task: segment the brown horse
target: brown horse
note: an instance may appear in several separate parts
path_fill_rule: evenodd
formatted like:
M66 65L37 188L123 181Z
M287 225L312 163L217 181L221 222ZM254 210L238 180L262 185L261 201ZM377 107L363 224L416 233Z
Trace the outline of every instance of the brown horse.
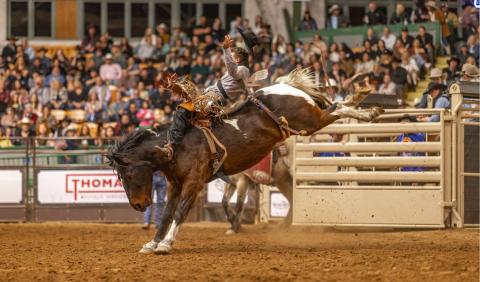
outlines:
M140 252L161 254L170 252L180 225L184 221L198 194L204 187L205 183L217 177L213 176L209 146L201 130L192 126L187 131L181 144L175 147L174 161L169 161L168 157L157 148L166 142L165 132L161 132L160 137L148 130L139 130L130 135L107 155L111 166L117 171L122 182L131 206L138 211L143 211L152 203L151 194L152 171L161 170L166 176L168 183L168 199L162 221L153 240L145 244ZM314 98L319 96L315 89L312 77L304 72L292 72L284 82L260 89L255 93L256 97L278 116L283 116L292 128L303 131L310 135L342 117L351 117L367 121L371 121L381 113L381 109L355 110L345 105L337 104L325 110L319 106L319 101ZM283 140L283 136L277 124L264 112L251 102L247 102L244 106L224 120L214 123L212 127L213 132L228 151L228 156L222 166L221 171L224 175L231 175L243 171L258 162L272 150L275 144Z
M222 204L228 220L231 225L225 234L229 235L238 233L240 229L243 212L245 198L249 189L259 188L259 185L253 181L244 173L239 173L228 177L228 181L225 188L222 200ZM280 149L276 148L272 151L273 155L273 159L270 185L276 186L289 202L290 207L292 206L293 194L293 180L288 162L288 152L283 153ZM291 208L290 208L284 221L284 225L290 225L292 220ZM230 200L236 191L237 195L236 203L233 208L230 204Z

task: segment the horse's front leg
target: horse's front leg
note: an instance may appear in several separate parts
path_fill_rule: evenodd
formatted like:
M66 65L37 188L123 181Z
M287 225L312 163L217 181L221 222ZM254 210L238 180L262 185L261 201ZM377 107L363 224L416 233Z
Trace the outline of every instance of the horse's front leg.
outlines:
M157 231L153 240L146 243L139 252L142 253L153 253L157 246L160 241L164 238L169 226L170 226L173 219L174 212L177 206L180 199L181 193L181 185L174 185L167 181L167 187L168 191L167 198L167 202L163 211L162 218L158 227Z
M165 254L169 253L172 248L174 242L180 226L183 223L187 216L196 199L198 194L204 187L204 183L198 180L188 180L183 184L182 189L182 193L180 201L176 209L173 221L169 228L168 232L161 242L158 243L155 250L155 254Z

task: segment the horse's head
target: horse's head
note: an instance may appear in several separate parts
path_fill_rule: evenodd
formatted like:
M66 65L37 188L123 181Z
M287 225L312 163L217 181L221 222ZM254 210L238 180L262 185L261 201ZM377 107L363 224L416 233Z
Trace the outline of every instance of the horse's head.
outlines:
M125 190L131 206L138 211L144 211L152 202L152 182L153 172L157 169L155 165L159 164L153 161L151 153L152 149L149 143L145 143L146 140L155 136L155 133L147 130L138 130L131 134L122 142L117 144L105 155L109 161L108 164L117 172Z

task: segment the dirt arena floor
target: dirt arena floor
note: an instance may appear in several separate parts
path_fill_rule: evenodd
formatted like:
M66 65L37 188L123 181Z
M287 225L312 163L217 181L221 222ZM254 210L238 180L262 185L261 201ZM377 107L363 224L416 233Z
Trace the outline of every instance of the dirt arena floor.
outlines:
M39 224L0 224L0 281L89 281L96 280L119 281L312 281L479 281L479 229L426 231L407 231L365 232L324 230L317 228L296 227L284 230L274 225L245 226L242 234L231 236L224 235L227 225L207 223L187 224L181 228L173 253L164 256L138 254L141 245L151 239L154 232L141 230L140 225L43 223Z

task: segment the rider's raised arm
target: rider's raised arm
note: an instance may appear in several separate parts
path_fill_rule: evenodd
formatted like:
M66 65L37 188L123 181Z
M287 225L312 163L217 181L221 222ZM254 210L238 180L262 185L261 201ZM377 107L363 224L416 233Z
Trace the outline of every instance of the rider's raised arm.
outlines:
M237 63L235 61L232 54L231 50L229 48L225 48L227 49L224 49L224 59L228 74L234 78L236 80L244 79L248 78L248 69L245 67L239 67Z

